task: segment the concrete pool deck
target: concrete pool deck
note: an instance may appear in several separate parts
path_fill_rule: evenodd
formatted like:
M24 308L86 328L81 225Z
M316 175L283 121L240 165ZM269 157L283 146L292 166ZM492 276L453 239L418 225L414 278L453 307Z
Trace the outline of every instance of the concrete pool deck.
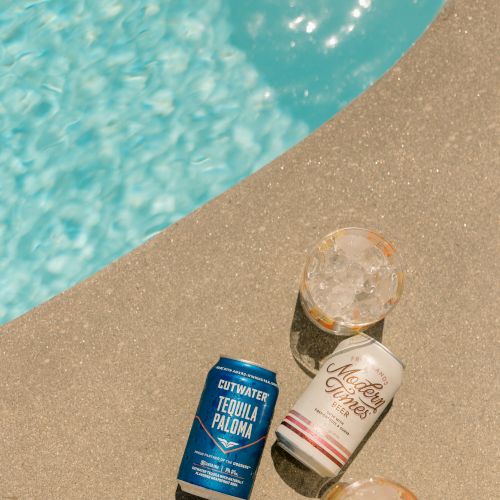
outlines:
M389 412L345 473L344 479L383 475L409 486L420 499L494 499L500 486L495 467L499 446L496 432L499 408L495 382L499 357L495 301L498 283L498 134L500 130L498 38L499 2L451 0L425 35L383 79L307 139L251 177L88 280L0 329L0 498L188 498L176 492L176 474L207 371L222 353L252 359L278 371L280 390L272 430L310 380L293 359L289 346L300 274L307 248L319 237L336 228L351 224L376 227L394 241L407 263L407 282L402 301L384 322L383 342L407 363L404 381ZM320 485L275 449L273 435L267 442L252 499L293 499L315 494Z

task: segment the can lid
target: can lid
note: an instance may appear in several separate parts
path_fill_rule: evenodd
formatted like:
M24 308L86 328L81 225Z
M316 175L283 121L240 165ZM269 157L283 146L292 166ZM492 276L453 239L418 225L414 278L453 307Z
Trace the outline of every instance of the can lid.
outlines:
M361 335L369 339L374 342L377 346L381 348L385 351L392 357L401 365L404 370L406 367L405 363L388 348L383 344L367 334L363 332L360 332L359 335Z
M221 354L220 357L221 358L229 359L235 361L241 362L255 366L265 370L271 373L275 374L277 373L260 364L255 362L244 359L239 358L235 358L227 355Z

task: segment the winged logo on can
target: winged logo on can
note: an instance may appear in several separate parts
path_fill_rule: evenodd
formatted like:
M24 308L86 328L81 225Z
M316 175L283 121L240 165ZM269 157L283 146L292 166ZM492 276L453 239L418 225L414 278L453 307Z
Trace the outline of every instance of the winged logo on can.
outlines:
M222 444L225 448L231 448L238 445L240 443L229 441L223 438L217 438Z

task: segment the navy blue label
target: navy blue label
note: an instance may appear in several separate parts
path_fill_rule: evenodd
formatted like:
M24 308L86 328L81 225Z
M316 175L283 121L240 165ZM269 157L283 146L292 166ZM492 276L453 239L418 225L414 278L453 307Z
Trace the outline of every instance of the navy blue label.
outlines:
M274 373L245 363L224 358L209 372L201 400L196 413L179 472L178 479L242 499L249 498L254 479L266 440L278 393Z

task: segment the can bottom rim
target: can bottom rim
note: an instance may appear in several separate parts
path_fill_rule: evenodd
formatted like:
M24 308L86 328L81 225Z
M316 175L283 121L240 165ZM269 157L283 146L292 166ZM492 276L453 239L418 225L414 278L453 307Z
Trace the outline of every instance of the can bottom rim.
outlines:
M207 488L191 483L182 480L178 480L178 484L183 492L203 498L209 500L246 500L243 498L229 495Z

